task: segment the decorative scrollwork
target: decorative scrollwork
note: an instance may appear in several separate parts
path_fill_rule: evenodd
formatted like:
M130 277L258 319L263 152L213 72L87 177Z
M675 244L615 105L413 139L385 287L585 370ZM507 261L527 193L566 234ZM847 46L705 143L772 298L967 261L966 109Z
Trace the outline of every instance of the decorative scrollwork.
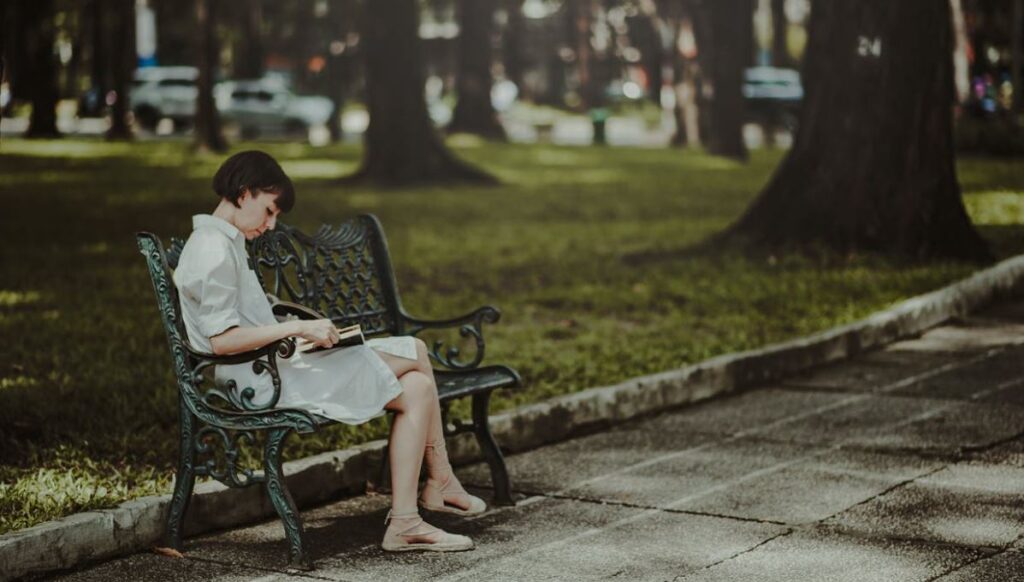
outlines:
M449 320L437 321L428 321L406 318L409 334L415 336L426 330L435 329L450 329L458 326L460 336L464 338L471 338L475 349L472 358L460 358L463 352L458 346L450 345L446 347L444 340L436 340L431 343L429 354L434 361L446 368L456 370L466 370L478 367L483 360L485 353L485 341L483 333L483 323L496 323L500 318L500 313L495 307L485 306L467 315Z
M195 435L195 450L197 454L210 455L209 459L205 462L196 466L196 474L211 477L230 487L244 487L264 480L264 476L256 473L250 468L240 468L238 462L242 445L252 443L252 435L247 432L237 432L232 436L223 428L212 426L205 426ZM214 443L218 443L223 448L222 457L216 455ZM216 438L207 438L211 436Z

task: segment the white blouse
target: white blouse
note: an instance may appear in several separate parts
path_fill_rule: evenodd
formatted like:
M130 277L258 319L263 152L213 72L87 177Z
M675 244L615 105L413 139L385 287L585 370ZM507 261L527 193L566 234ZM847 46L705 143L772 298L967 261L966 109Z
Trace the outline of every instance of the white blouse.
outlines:
M250 263L243 234L230 223L211 215L195 215L193 219L193 232L185 244L173 277L179 294L186 331L190 342L197 350L212 353L210 339L235 326L260 326L276 324L277 319ZM278 370L283 384L278 407L299 408L348 424L357 424L381 415L385 404L400 394L402 389L396 377L374 350L411 359L417 358L415 340L410 336L369 339L366 345L295 355L287 360L278 360ZM218 383L235 382L237 391L249 387L256 389L255 403L265 402L270 398L272 383L269 373L255 373L251 364L218 365L214 375Z

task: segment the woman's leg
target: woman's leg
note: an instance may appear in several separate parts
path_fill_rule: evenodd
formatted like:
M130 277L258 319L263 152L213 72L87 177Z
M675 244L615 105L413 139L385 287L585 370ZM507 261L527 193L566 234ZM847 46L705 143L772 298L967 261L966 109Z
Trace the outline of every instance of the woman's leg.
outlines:
M424 376L429 379L433 402L429 407L429 416L424 447L420 452L421 458L425 455L429 480L436 482L439 487L451 482L451 486L445 489L453 493L444 497L444 502L464 510L471 508L474 502L464 491L453 472L444 447L443 422L436 390L436 385L426 346L421 340L416 339L417 351L417 360L412 360L378 352L380 356L401 381L407 375ZM396 481L395 469L397 465L394 456L391 456L392 481ZM416 478L418 479L419 464L416 463Z

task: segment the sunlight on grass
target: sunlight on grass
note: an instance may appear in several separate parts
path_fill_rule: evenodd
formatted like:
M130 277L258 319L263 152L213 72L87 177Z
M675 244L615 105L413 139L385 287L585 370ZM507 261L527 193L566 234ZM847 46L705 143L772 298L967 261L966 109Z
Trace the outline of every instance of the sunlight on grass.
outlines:
M18 154L28 156L62 158L83 158L92 159L127 155L132 152L133 144L118 142L90 141L69 139L47 140L20 140L4 139L0 144L0 155L7 154Z
M311 160L286 160L281 163L282 167L292 180L309 179L330 179L339 178L354 171L358 167L354 164L339 162L335 160L313 159Z
M980 225L1024 225L1024 192L1002 191L979 192L964 197L964 203L973 222Z
M38 381L33 378L25 376L13 376L15 377L0 378L0 390L32 387L38 385Z
M494 394L492 413L529 403L811 333L850 322L910 296L929 291L971 273L978 266L952 262L909 263L872 256L778 256L772 260L726 253L711 256L687 254L689 248L735 220L772 174L783 152L755 150L748 165L720 159L698 151L479 144L458 149L459 156L501 176L499 186L452 185L413 188L341 187L331 181L360 164L361 148L343 144L314 149L295 142L242 143L232 150L259 148L277 157L296 182L299 202L285 221L310 232L322 223L336 224L359 212L373 211L385 226L403 302L411 314L431 318L451 317L490 302L503 310L501 323L487 327L487 363L507 363L522 372L524 387ZM146 268L132 237L137 230L153 231L163 238L188 236L191 214L211 211L216 202L209 181L226 154L195 155L185 142L141 142L130 145L69 139L53 142L4 141L2 152L10 156L0 180L4 211L0 213L0 282L0 328L9 340L0 357L0 533L70 513L166 490L176 457L177 397L166 340ZM969 210L1001 257L1024 251L1024 170L1005 160L959 160ZM380 419L366 425L335 427L286 441L286 459L326 451L385 436L388 424ZM466 414L468 403L458 402L452 414ZM61 175L72 182L56 184L47 178ZM456 330L446 341L462 341Z
M0 290L0 307L12 307L21 305L25 305L38 302L42 297L41 293L34 291L20 291Z

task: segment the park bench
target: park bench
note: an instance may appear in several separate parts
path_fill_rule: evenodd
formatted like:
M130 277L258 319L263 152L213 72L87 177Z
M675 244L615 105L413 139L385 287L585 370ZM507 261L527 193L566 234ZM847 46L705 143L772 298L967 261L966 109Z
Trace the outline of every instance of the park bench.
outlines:
M448 332L456 337L455 343L440 339L426 342L433 361L447 437L472 431L490 468L496 504L514 504L504 459L488 425L489 398L494 389L518 385L520 379L516 371L503 365L480 366L485 355L484 323L497 323L501 312L489 305L462 316L434 322L409 316L401 304L383 229L374 215L361 215L336 227L323 226L312 236L284 224L248 243L253 265L277 315L308 318L322 312L340 326L358 323L367 335L413 335ZM302 521L282 476L281 445L290 432L309 433L333 421L302 410L275 407L282 389L275 362L294 354L295 342L287 338L246 353L224 356L201 353L188 344L172 274L185 242L174 238L167 252L158 236L144 232L137 235L139 249L146 258L168 340L179 390L180 450L175 484L167 519L166 543L181 551L184 519L197 475L211 477L232 488L262 483L286 530L291 565L309 568L312 564L304 548ZM207 377L213 365L253 362L254 369L270 372L273 380L273 399L261 405L253 402L254 389L231 390L216 385ZM241 446L259 434L263 442L263 472L241 467ZM471 396L471 421L449 420L449 407L454 400Z

